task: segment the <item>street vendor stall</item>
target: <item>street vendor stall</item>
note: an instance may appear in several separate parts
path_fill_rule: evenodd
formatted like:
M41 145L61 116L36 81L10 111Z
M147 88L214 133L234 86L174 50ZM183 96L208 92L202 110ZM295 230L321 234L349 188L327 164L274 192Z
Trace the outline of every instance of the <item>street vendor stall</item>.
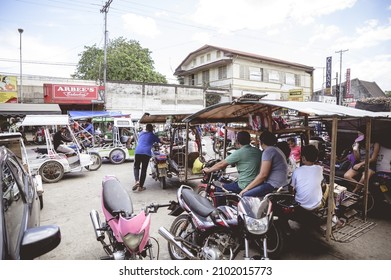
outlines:
M337 145L338 124L340 120L349 121L355 121L359 120L366 125L367 135L370 135L373 120L382 119L388 119L391 112L377 113L331 104L315 102L282 101L272 100L238 99L232 102L222 103L211 106L193 114L185 118L183 122L187 124L226 123L244 123L240 130L246 129L251 133L260 134L263 130L268 130L274 133L280 137L285 137L289 135L300 135L303 139L304 144L308 144L311 132L314 128L310 127L310 121L314 120L321 121L328 121L330 124L329 131L331 138L330 168L328 204L326 239L329 240L331 236L332 226L331 220L333 207L335 170ZM366 179L368 176L368 155L367 155L365 169ZM368 189L368 179L365 181L365 202ZM366 147L369 151L370 137L366 137ZM366 219L366 202L364 208L364 219Z

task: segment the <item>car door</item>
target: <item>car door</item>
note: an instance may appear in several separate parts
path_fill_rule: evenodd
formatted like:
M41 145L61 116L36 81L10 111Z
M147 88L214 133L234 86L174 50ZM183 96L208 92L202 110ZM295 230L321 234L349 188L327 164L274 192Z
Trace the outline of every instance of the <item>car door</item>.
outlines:
M28 174L14 155L10 152L2 158L1 169L1 179L3 199L2 212L3 210L3 222L4 228L3 237L5 240L4 252L5 251L4 257L7 259L19 259L20 244L26 229L31 227L35 227L39 225L39 207L37 197L32 184L31 179Z

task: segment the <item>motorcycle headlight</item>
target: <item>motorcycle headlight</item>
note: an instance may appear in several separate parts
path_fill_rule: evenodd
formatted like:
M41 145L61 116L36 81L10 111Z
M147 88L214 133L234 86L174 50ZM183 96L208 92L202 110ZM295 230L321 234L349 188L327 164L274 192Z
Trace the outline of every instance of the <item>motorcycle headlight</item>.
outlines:
M268 229L269 223L268 217L267 216L260 219L256 219L245 215L245 224L248 231L252 234L260 235L266 233Z
M122 239L124 243L124 245L132 251L136 251L138 248L140 244L143 239L145 231L144 230L138 234L133 234L129 233L124 236L122 236Z

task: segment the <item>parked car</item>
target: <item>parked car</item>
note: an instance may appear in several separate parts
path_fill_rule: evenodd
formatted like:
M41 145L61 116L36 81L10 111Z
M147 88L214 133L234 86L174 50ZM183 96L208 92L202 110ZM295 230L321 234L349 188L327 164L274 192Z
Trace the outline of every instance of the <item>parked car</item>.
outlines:
M54 249L60 244L61 238L60 228L55 225L40 226L40 203L37 189L32 177L15 154L3 144L0 148L0 194L2 198L0 202L0 259L34 259Z

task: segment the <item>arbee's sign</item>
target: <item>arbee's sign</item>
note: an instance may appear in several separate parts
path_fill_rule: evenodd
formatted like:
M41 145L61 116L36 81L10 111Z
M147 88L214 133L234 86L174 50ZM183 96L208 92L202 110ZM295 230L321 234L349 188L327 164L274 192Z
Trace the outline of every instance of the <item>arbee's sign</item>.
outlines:
M44 97L46 103L69 103L86 104L90 104L92 100L98 100L99 92L99 86L80 85L58 84L44 84Z

